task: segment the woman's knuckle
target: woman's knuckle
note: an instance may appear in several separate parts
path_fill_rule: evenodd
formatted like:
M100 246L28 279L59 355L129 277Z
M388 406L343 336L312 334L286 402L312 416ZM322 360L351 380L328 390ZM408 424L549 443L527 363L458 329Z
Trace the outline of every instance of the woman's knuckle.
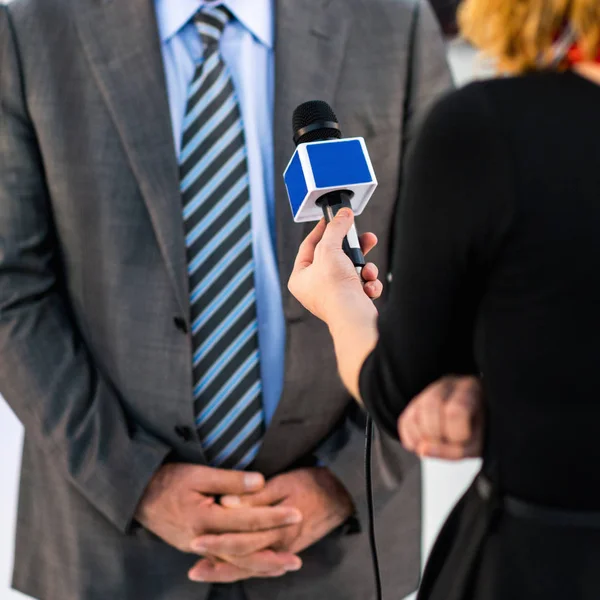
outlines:
M479 379L473 376L465 376L459 379L459 383L460 387L470 390L472 389L476 389L480 387Z
M446 405L446 416L450 419L461 419L465 418L468 414L468 412L463 404L458 402L451 402Z
M441 403L437 394L433 393L426 393L422 396L420 404L422 409L429 411L437 409Z
M422 421L424 415L427 414L427 406L426 399L422 398L418 403L416 403L410 416L410 422L414 424L414 426L419 426Z
M457 383L458 379L455 375L447 375L442 378L437 384L441 393L443 397L447 398L451 397L456 388Z

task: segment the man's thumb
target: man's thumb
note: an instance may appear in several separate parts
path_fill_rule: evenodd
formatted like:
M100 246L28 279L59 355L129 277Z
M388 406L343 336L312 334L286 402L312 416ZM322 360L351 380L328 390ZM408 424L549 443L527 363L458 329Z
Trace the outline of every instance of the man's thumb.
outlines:
M237 495L247 493L256 492L263 488L265 484L265 479L260 473L233 471L235 470L226 470L202 466L196 466L194 474L194 488L198 491L205 494L228 495Z
M354 216L352 210L348 208L341 208L338 212L333 220L329 223L323 236L323 241L327 245L331 247L341 248L344 237L347 235L354 221Z

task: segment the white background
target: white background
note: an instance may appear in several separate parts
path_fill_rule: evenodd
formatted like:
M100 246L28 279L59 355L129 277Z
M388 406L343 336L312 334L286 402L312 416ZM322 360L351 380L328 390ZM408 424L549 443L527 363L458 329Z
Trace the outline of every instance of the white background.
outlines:
M22 600L26 597L10 589L10 574L12 569L13 541L22 429L19 423L0 396L0 600ZM469 461L459 464L444 464L438 461L426 461L424 465L424 515L423 552L425 558L441 524L455 501L472 479L478 467L477 461ZM460 44L453 44L450 53L451 62L458 82L462 83L472 78L475 73L472 51Z

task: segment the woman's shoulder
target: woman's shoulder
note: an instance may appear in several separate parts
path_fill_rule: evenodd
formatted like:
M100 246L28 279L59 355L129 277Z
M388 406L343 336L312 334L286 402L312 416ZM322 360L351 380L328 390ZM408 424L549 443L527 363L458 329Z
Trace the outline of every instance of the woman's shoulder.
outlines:
M429 120L444 120L449 127L460 125L464 126L464 122L473 123L482 118L489 118L495 104L494 99L499 96L513 94L520 83L516 77L508 79L491 79L475 81L457 89L448 92L433 105L429 115Z
M490 127L494 122L494 103L490 101L490 94L495 95L491 88L495 86L495 81L477 81L455 90L446 93L435 102L423 120L420 129L420 135L421 141L434 139L438 143L454 143L458 140L481 139L488 135Z
M539 101L540 95L559 90L565 92L571 87L576 91L577 85L572 85L575 78L572 74L545 71L510 77L500 77L478 80L450 92L444 96L434 105L430 114L438 117L445 116L453 116L452 121L465 119L474 125L478 119L488 119L492 116L518 111L523 104L529 104L529 101Z
M455 136L479 138L489 135L490 130L497 130L503 125L511 123L511 114L515 114L533 102L537 102L541 94L548 92L550 87L564 86L564 75L557 73L535 73L530 75L477 80L458 89L448 92L433 105L423 124L423 132L438 137Z
M421 125L412 152L413 164L419 165L423 171L435 171L445 173L446 180L455 181L464 181L466 185L476 185L476 180L503 177L514 154L511 133L506 129L511 127L511 120L497 107L503 103L498 101L497 89L512 85L508 80L488 80L475 82L448 93L435 104ZM456 201L471 203L473 198L465 198Z

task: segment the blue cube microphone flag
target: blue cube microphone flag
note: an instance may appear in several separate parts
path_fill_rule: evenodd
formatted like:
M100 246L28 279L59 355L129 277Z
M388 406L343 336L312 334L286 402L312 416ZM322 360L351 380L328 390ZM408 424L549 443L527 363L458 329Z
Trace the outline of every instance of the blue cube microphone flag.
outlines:
M328 223L342 207L351 208L355 215L360 215L371 198L377 186L377 179L363 138L351 138L341 139L341 131L334 112L326 102L312 101L300 105L294 112L293 120L294 138L297 147L284 173L284 179L294 220L298 223L317 221L324 215ZM351 259L360 276L365 262L354 225L343 244L344 250Z

